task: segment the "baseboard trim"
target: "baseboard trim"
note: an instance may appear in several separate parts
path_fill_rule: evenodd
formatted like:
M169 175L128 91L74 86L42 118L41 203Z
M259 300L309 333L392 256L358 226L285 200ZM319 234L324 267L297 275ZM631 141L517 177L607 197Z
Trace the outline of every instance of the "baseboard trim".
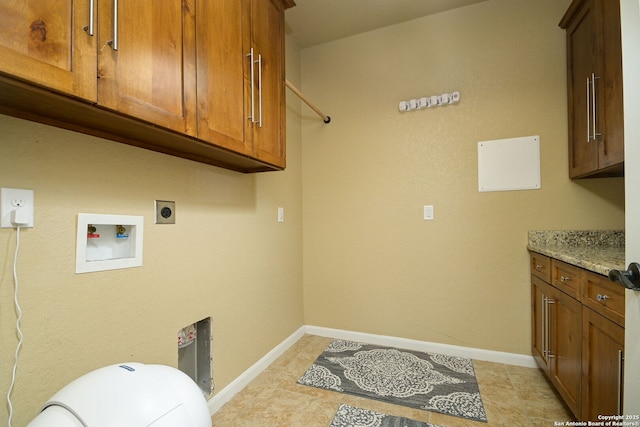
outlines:
M380 335L335 329L313 326L306 326L305 329L307 334L354 341L418 351L445 354L453 356L470 358L472 359L525 367L536 368L537 365L533 356L474 348L444 344Z
M480 349L421 341L403 338L365 333L307 325L301 327L244 372L232 382L212 397L208 402L209 411L213 416L223 405L229 401L281 355L306 334L361 342L425 352L437 353L486 361L532 368L538 367L533 356Z
M302 326L253 365L245 371L242 374L216 394L208 401L209 410L212 415L220 409L223 405L229 401L280 356L301 338L306 334L305 326Z

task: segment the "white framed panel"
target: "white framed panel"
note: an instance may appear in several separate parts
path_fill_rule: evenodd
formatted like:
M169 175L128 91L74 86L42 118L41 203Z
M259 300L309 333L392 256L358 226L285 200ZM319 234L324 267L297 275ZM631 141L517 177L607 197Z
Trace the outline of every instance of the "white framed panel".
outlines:
M478 142L478 192L522 190L532 190L541 188L540 164L540 139L538 135L532 136Z

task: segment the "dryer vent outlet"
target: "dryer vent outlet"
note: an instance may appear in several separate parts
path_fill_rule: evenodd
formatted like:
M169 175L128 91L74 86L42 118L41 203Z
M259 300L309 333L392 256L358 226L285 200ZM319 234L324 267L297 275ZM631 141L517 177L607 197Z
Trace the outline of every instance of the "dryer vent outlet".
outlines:
M155 200L155 210L156 224L175 224L175 201L171 201Z

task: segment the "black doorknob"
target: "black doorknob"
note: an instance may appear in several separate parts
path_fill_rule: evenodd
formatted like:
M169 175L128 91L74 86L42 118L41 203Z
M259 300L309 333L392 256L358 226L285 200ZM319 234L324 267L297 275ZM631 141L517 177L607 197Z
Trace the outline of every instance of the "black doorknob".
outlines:
M627 270L610 270L609 275L609 279L613 281L621 283L625 287L632 290L640 291L640 264L634 262L629 265Z

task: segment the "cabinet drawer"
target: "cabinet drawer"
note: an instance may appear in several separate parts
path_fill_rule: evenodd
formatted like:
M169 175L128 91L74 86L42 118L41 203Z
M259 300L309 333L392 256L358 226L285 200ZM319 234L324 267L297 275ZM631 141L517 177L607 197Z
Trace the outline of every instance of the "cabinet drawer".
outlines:
M551 261L549 257L534 252L530 252L530 266L531 274L540 278L549 284L551 275Z
M553 259L551 263L551 284L561 290L579 300L579 293L581 273L581 269L575 266Z
M584 270L582 280L582 294L581 299L584 305L588 306L598 313L621 326L624 326L625 306L625 291L623 287L610 281L607 277L590 272Z

